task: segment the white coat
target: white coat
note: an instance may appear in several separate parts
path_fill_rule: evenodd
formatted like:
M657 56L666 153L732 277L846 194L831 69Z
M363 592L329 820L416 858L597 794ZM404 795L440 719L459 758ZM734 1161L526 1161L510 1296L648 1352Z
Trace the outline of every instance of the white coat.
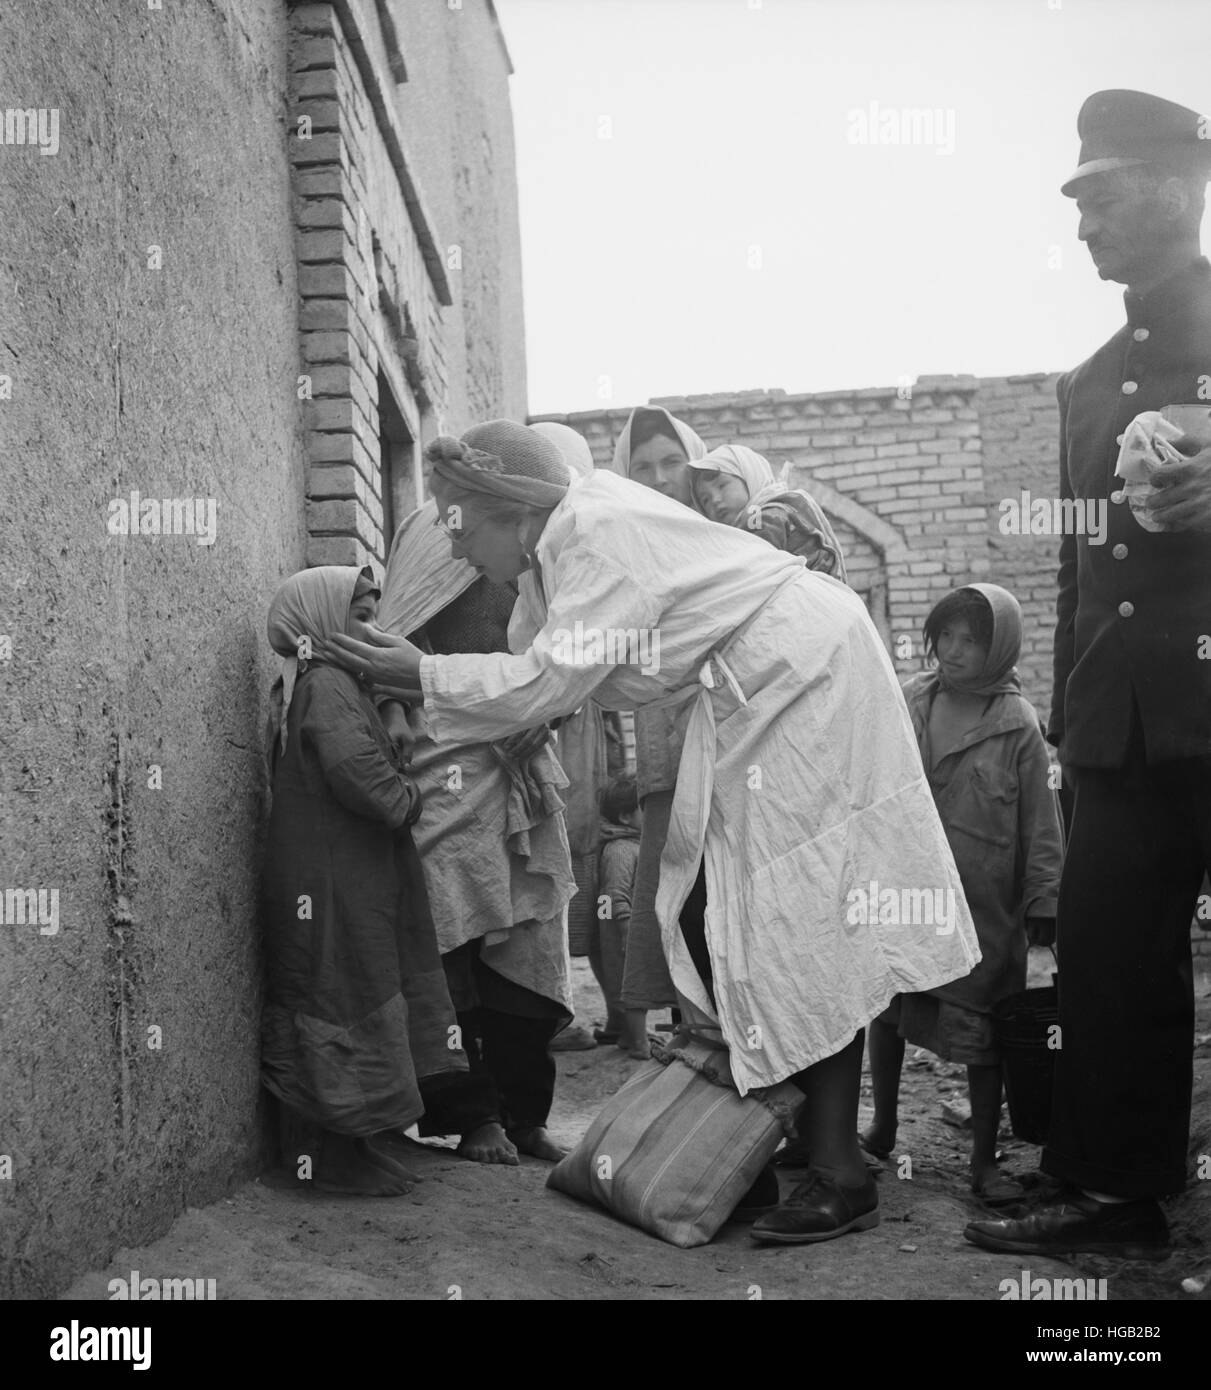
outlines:
M526 576L509 634L513 654L425 656L420 667L427 716L440 738L468 742L491 739L573 711L591 697L608 708L633 709L698 686L680 769L657 902L666 956L677 988L698 1009L718 1019L741 1093L778 1082L840 1050L896 993L929 989L966 975L980 958L975 933L893 668L861 601L844 586L736 528L716 524L642 486L602 471L573 487L552 513L536 547L537 569ZM707 891L706 934L714 980L715 1010L684 945L677 919L705 855ZM907 922L889 908L888 891L907 906L946 901L951 920ZM631 659L618 646L632 632Z

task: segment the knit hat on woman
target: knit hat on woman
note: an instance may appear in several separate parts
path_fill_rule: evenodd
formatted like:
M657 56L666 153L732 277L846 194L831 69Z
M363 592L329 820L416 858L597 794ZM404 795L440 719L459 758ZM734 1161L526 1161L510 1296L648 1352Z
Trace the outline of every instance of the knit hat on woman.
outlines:
M463 492L482 493L537 507L553 507L562 500L571 482L571 474L556 444L527 426L501 418L471 427L459 440L441 436L429 445L425 455L434 465L434 474Z

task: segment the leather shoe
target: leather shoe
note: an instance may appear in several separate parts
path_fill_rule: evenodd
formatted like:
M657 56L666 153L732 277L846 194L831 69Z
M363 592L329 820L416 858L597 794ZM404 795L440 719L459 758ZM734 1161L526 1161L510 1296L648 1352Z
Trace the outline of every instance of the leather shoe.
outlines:
M1045 1209L1021 1220L974 1221L964 1229L965 1238L984 1249L1002 1252L1044 1255L1083 1252L1131 1258L1158 1259L1169 1254L1169 1234L1166 1219L1158 1204L1150 1199L1118 1203L1102 1203L1078 1193L1059 1206Z
M858 1187L844 1187L821 1171L810 1171L806 1179L795 1188L781 1205L754 1223L751 1234L758 1240L779 1243L807 1243L828 1240L852 1231L871 1229L879 1223L878 1190L872 1177Z
M804 1140L800 1138L790 1139L775 1153L772 1162L776 1167L799 1168L805 1169L810 1167L810 1153Z

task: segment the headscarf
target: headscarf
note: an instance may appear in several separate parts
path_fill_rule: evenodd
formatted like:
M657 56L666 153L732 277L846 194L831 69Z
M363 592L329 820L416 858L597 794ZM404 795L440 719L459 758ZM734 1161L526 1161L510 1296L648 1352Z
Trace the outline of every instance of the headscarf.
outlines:
M716 447L699 459L691 461L690 467L699 470L712 470L741 479L748 491L748 499L731 524L743 529L749 510L777 501L794 511L804 531L816 540L819 548L808 567L847 582L842 548L825 514L813 497L804 489L791 489L789 479L790 463L786 461L777 476L766 458L750 448L737 445L723 445ZM692 504L697 511L703 512L695 491L691 486Z
M706 452L706 445L694 431L663 408L658 406L644 406L633 409L617 440L611 466L613 471L625 477L630 477L631 438L637 417L654 414L663 417L663 423L657 432L677 438L688 460L700 459Z
M721 445L715 447L698 459L691 461L690 467L700 471L713 471L740 479L747 489L748 497L745 507L759 505L760 494L774 490L786 490L790 464L784 465L782 472L776 480L772 467L766 458L750 448L737 445ZM692 506L701 513L703 509L693 488L691 488Z
M1021 684L1016 665L1021 650L1023 626L1021 610L1017 600L1009 591L995 584L976 583L960 587L956 592L971 591L979 593L988 603L992 611L993 631L984 668L977 676L956 681L944 674L940 667L929 673L935 688L981 696L990 696L1021 691Z
M555 443L529 427L500 418L472 427L459 440L445 435L434 440L426 449L426 456L433 464L433 473L459 492L492 496L528 506L551 508L564 499L572 476Z
M565 464L572 475L573 483L577 478L591 477L595 467L592 452L583 435L566 425L552 421L540 421L529 427L553 442L559 450Z
M354 599L366 593L381 594L370 567L340 566L320 566L298 572L284 581L275 594L268 611L267 632L269 644L284 660L280 713L274 709L281 753L286 751L288 713L298 675L306 668L309 658L299 659L299 640L305 636L315 642L349 630L349 610Z
M476 570L466 559L453 557L448 536L437 524L437 503L431 499L406 517L397 530L388 557L378 617L378 626L387 632L406 637L416 632L476 582Z

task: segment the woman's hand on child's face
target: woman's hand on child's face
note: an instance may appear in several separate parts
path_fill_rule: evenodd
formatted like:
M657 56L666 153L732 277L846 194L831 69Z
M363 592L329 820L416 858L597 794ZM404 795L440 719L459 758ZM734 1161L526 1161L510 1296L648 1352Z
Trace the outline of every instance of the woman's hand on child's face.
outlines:
M335 633L322 644L322 654L352 673L366 678L384 689L401 692L406 698L416 699L420 693L419 669L422 652L404 638L398 637L366 624L355 624L358 637Z

